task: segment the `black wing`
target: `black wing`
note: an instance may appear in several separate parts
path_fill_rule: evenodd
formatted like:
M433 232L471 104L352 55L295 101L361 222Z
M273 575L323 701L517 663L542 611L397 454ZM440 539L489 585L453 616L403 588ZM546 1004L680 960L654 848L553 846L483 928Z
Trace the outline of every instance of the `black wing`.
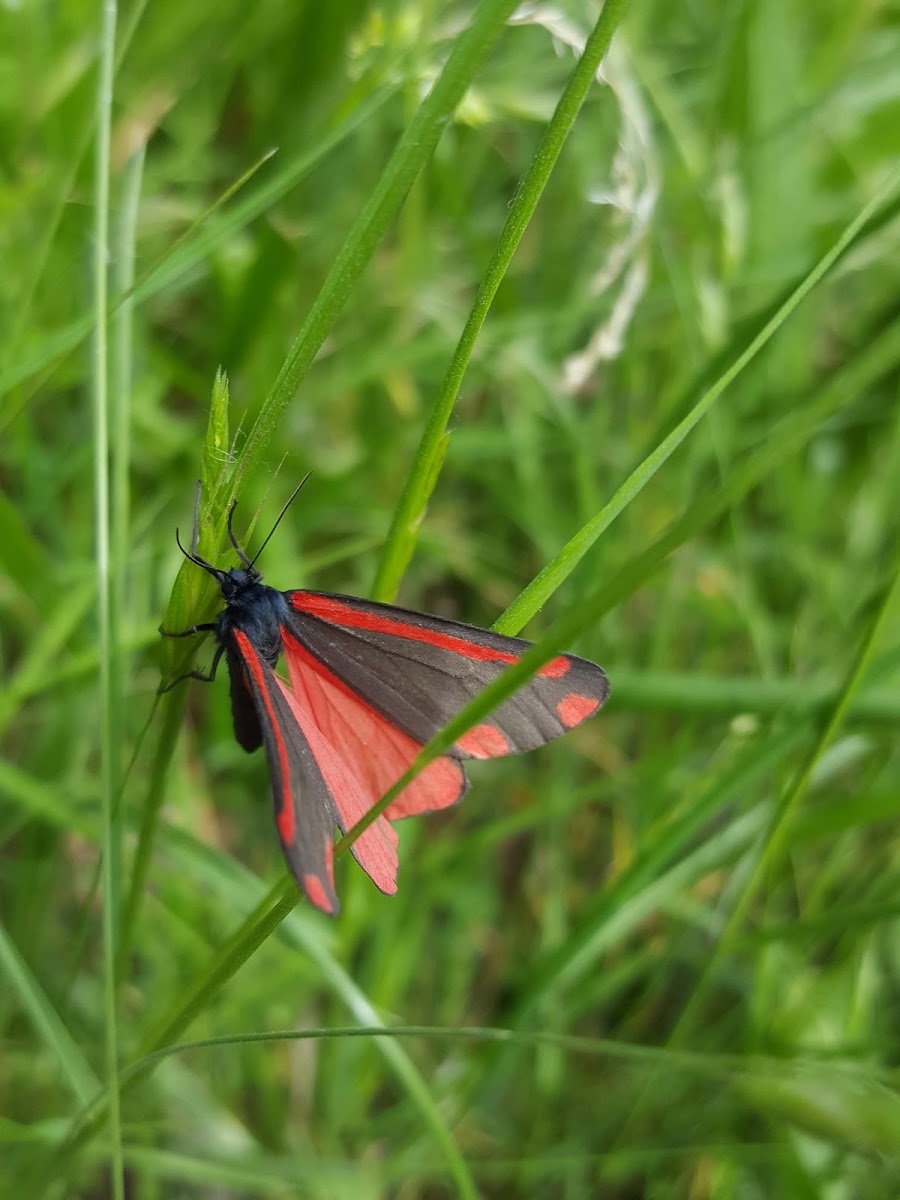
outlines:
M452 621L357 598L301 590L285 594L293 613L288 632L329 672L376 712L420 745L426 742L448 722L468 701L529 649L532 643ZM596 713L610 695L606 673L592 662L566 653L547 662L532 679L493 712L488 721L471 729L448 753L459 758L485 758L531 750L561 735Z

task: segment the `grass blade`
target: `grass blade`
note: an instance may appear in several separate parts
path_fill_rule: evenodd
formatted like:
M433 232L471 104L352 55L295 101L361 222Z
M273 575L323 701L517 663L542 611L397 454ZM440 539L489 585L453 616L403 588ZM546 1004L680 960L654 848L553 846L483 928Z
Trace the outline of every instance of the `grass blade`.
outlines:
M116 742L113 670L118 632L111 609L109 461L108 375L109 369L107 342L108 296L110 139L115 36L117 12L116 0L103 0L100 63L97 97L97 138L95 176L93 284L96 327L93 360L95 500L97 582L100 662L99 666L101 787L103 819L102 883L103 945L103 975L106 1069L109 1098L111 1156L110 1181L114 1200L124 1200L124 1173L118 1075L118 1028L115 965L119 909L118 892L120 880L120 824L116 816L118 749Z
M515 6L515 0L484 0L476 9L470 26L460 35L431 91L426 96L398 144L373 193L351 229L308 316L255 421L235 473L231 493L259 463L281 417L293 397L353 288L397 213L411 185L429 159L445 125Z
M446 428L480 329L538 203L627 6L626 0L607 0L563 92L533 158L512 201L508 217L455 350L439 394L427 422L389 530L372 591L373 599L391 602L414 550L418 529L437 480L446 448Z
M9 987L16 995L42 1041L46 1044L57 1061L62 1075L76 1099L84 1106L90 1101L100 1086L97 1078L75 1041L9 936L4 926L0 923L0 966L7 977Z
M534 616L559 587L601 535L605 532L675 451L724 392L781 328L810 292L816 287L853 243L859 234L884 206L889 205L900 174L896 170L844 230L838 238L765 323L740 354L703 394L675 427L639 465L616 491L610 500L569 542L495 622L494 628L501 633L516 633Z

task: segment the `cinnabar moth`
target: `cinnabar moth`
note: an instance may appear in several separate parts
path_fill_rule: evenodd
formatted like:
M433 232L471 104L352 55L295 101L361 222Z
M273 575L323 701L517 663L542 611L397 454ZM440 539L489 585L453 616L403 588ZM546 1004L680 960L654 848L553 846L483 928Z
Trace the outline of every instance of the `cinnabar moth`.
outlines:
M228 517L228 535L243 566L224 571L196 554L196 531L191 553L177 542L185 557L215 577L226 605L215 620L175 633L160 629L165 636L185 637L202 632L214 632L218 645L208 674L192 671L160 689L165 692L187 677L212 682L223 654L228 664L234 732L238 742L248 753L265 746L271 777L277 829L289 867L312 904L331 914L338 913L332 865L334 830L350 830L407 770L421 748L477 693L528 649L532 643L449 620L363 599L302 589L282 592L263 584L254 563L296 494L298 487L252 561L241 548L232 530L233 504ZM590 661L566 653L550 660L525 685L455 743L452 750L430 763L353 843L352 854L382 892L396 892L397 837L390 821L454 805L468 788L461 760L489 758L533 749L575 727L598 711L610 693L605 671ZM283 652L290 682L273 669Z

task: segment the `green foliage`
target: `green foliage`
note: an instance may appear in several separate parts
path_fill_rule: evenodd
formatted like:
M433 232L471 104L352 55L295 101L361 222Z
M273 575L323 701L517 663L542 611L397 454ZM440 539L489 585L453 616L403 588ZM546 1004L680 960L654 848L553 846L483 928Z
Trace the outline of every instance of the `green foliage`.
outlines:
M682 6L612 0L590 26L584 5L515 11L514 2L133 4L0 7L0 464L0 737L0 973L0 1192L27 1195L403 1197L895 1197L900 1187L896 1061L900 629L900 483L897 27L880 7L776 0ZM208 620L218 605L213 582L180 558L173 530L189 538L198 478L200 553L228 565L227 509L250 545L306 470L314 474L263 556L268 583L369 594L535 638L539 646L517 677L569 646L606 666L614 694L602 716L532 756L475 765L471 792L456 811L403 824L399 894L384 898L342 853L337 922L309 909L285 874L272 824L265 764L233 743L226 685L155 689L211 652L201 641L160 644L156 629ZM451 739L491 701L480 697L455 721Z

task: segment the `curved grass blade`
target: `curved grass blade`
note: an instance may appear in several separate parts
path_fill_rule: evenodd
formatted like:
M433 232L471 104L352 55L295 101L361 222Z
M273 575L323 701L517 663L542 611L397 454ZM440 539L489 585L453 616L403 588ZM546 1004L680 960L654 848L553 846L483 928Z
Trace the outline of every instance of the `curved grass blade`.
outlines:
M813 268L800 282L739 355L701 396L685 416L618 488L609 502L579 531L496 621L493 628L502 633L516 633L528 622L558 588L597 540L653 477L735 379L769 342L810 292L825 276L856 239L860 232L889 200L900 178L900 172L895 171L871 200L867 203Z

